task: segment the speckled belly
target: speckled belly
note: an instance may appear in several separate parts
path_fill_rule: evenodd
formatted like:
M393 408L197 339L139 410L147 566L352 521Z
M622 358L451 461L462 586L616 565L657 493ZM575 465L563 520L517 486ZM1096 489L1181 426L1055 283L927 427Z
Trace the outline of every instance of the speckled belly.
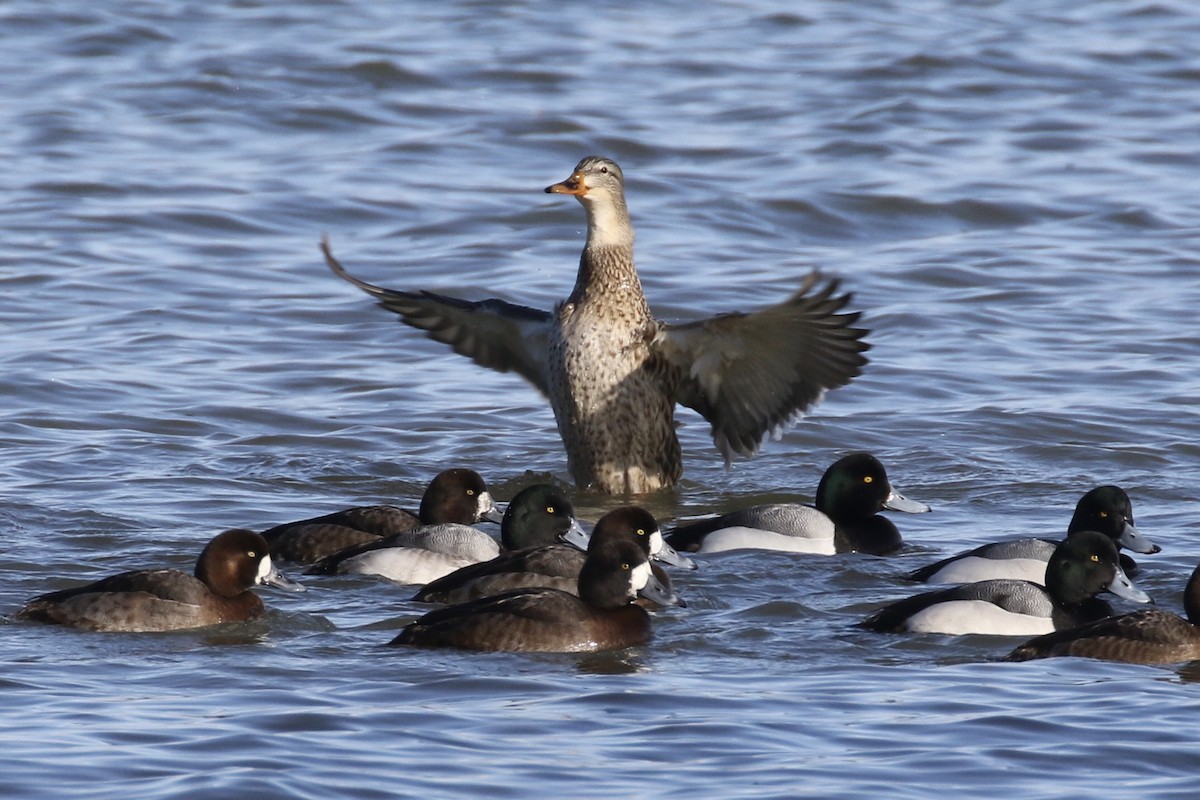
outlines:
M680 451L673 424L674 399L660 374L652 368L643 338L627 328L622 331L576 318L552 344L551 402L567 453L569 468L577 485L611 493L644 493L673 485L680 473Z

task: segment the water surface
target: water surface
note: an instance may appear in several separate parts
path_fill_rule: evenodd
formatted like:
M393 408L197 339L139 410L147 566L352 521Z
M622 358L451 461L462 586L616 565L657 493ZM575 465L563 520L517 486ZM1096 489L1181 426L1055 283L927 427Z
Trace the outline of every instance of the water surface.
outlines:
M421 609L403 588L367 580L312 580L306 595L265 592L270 617L236 629L155 636L91 635L25 624L5 624L0 792L6 797L271 798L493 797L832 797L956 795L1194 797L1195 666L1139 667L1065 659L1021 665L995 663L1015 642L995 637L884 637L852 627L870 609L913 590L896 576L947 553L1010 535L1059 536L1080 493L1115 482L1132 494L1139 526L1164 548L1136 578L1164 609L1179 610L1183 582L1196 563L1199 229L1200 13L1183 3L1113 0L1057 10L1025 0L969 3L659 3L653 9L525 3L132 3L116 8L21 0L0 5L0 150L6 247L0 257L0 474L4 488L0 610L9 613L34 594L132 567L190 567L203 542L228 526L260 527L360 502L416 503L424 483L445 465L473 465L503 499L533 481L567 477L550 410L518 377L487 373L404 327L325 269L315 245L324 232L349 268L378 283L549 307L569 291L585 224L578 204L540 192L590 152L611 155L625 168L643 281L657 314L676 321L777 302L813 267L842 278L872 331L869 369L755 458L725 471L698 416L682 413L686 476L678 490L646 501L663 521L774 498L810 500L824 467L851 449L876 452L904 493L934 505L934 514L897 518L908 545L893 558L740 553L710 558L676 583L691 606L659 614L652 646L604 656L519 656L395 650L381 646ZM578 509L592 519L615 501L577 494Z

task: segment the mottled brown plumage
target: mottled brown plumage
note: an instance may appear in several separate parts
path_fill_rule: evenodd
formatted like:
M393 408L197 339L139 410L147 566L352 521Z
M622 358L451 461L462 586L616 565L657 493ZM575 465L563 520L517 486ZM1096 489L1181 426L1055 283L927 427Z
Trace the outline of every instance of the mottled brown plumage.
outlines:
M368 292L410 324L488 368L519 373L549 398L565 448L572 477L578 485L613 494L650 492L673 485L682 473L680 446L673 426L676 402L697 410L711 423L715 444L728 463L734 454L753 455L766 435L808 410L827 390L847 384L865 365L865 329L853 327L860 314L842 312L851 296L837 295L838 281L824 283L813 273L788 300L753 313L730 313L683 325L666 325L652 317L633 260L634 233L626 206L621 168L605 157L584 158L569 179L546 188L546 192L575 195L587 211L588 231L573 293L551 313L496 300L469 302L427 292L390 291L348 275L323 242L327 262L334 272Z

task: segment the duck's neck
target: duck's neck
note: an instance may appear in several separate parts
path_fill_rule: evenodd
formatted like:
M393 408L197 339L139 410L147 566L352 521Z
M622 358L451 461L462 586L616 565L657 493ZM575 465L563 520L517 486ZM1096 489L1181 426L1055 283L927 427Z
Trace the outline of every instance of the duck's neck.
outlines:
M610 299L628 308L632 304L648 313L643 291L633 257L634 235L627 209L622 198L607 202L584 202L588 220L587 239L580 260L576 283L569 302L577 304L591 300Z

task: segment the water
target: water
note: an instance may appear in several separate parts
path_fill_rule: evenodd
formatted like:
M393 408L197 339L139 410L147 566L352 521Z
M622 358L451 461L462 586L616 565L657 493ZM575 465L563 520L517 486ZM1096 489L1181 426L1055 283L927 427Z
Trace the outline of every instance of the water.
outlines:
M549 306L569 291L583 232L578 204L540 193L588 153L611 154L625 168L644 284L658 314L680 320L777 301L813 266L842 277L873 332L868 371L754 459L724 470L698 417L684 413L685 482L648 504L663 521L771 498L810 499L824 466L851 449L875 451L903 492L936 508L922 517L895 515L908 543L896 558L741 553L712 558L675 582L691 607L659 614L651 647L588 657L399 651L381 646L420 609L395 587L367 580L312 580L306 595L265 592L270 617L229 631L137 636L91 635L26 624L3 625L0 795L11 798L641 797L911 797L976 795L1194 797L1196 666L1142 667L1073 660L996 664L1015 642L991 637L886 637L851 627L877 605L911 591L896 575L947 553L1006 536L1063 532L1077 496L1100 482L1124 485L1161 555L1143 558L1139 584L1173 611L1195 559L1198 369L1200 14L1188 3L1111 0L1056 9L1026 0L962 3L663 3L638 11L607 4L296 2L81 4L16 0L0 5L0 150L5 246L0 256L0 475L4 488L0 610L9 613L34 594L131 567L190 567L202 543L227 526L258 527L359 502L415 502L429 476L452 463L477 467L502 499L532 481L567 475L548 407L516 377L486 373L402 326L324 268L315 245L323 232L351 270L381 284ZM614 501L580 494L576 505L592 519Z

